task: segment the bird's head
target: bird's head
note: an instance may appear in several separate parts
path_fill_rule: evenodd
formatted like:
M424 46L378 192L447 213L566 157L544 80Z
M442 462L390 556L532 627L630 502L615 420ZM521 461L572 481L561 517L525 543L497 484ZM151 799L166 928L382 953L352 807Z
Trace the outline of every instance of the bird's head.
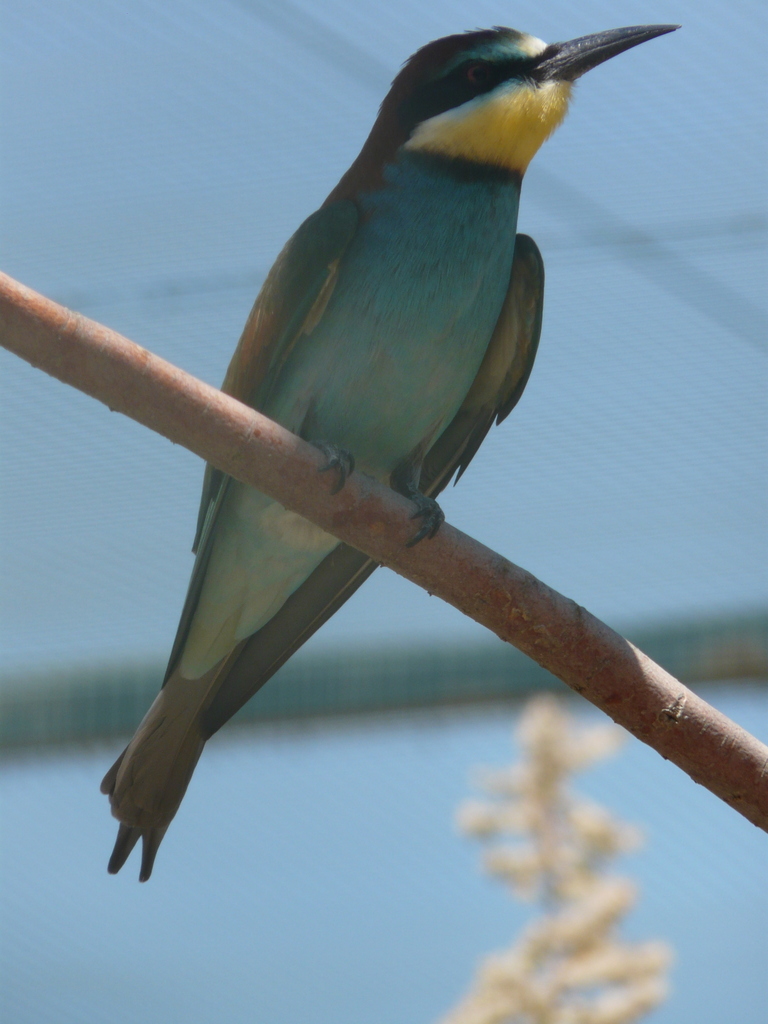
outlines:
M668 24L622 28L549 45L536 38L505 27L449 37L430 43L412 56L396 79L386 102L394 105L400 126L408 135L406 147L498 166L523 174L536 152L566 116L573 82L590 69L629 48L677 28Z
M549 45L532 36L505 27L448 36L421 47L405 64L382 103L380 114L363 151L340 185L356 180L362 188L373 186L383 165L393 159L399 147L500 167L522 176L537 150L565 118L574 81L586 72L623 51L680 27L673 24L621 28Z

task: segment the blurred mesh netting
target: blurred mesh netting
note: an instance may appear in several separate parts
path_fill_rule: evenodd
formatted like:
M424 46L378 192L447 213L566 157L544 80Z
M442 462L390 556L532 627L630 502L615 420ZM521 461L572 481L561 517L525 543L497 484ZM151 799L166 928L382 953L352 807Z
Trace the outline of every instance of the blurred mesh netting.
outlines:
M621 629L761 612L768 596L766 457L766 258L764 49L766 6L753 0L550 3L437 0L311 4L304 0L4 0L2 38L2 270L129 337L210 382L218 385L259 285L287 236L325 197L359 150L391 77L413 49L442 34L501 22L555 41L623 24L683 21L683 29L613 60L580 82L569 119L535 159L524 186L519 227L536 238L548 267L545 324L536 367L520 406L488 439L459 486L442 501L450 520ZM507 714L492 708L468 717L419 716L338 731L236 733L204 759L148 887L102 875L114 830L96 786L114 751L30 752L5 767L4 905L5 1019L21 1024L186 1021L406 1024L436 1018L465 987L478 956L507 943L520 920L486 887L449 823L472 763L506 759ZM198 459L2 352L0 675L10 679L159 659L168 653L186 587L202 469ZM650 898L636 934L666 937L679 948L678 999L654 1019L678 1024L759 1020L765 909L757 833L653 755L635 748L626 765L602 779L620 814L651 825L649 861L636 864ZM322 653L483 642L479 626L382 569L307 646ZM714 695L750 729L765 729L765 688Z

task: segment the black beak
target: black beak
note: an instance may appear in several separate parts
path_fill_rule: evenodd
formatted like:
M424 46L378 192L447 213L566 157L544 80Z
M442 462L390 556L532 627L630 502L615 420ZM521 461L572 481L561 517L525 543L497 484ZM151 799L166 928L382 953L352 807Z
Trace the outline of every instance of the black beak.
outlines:
M567 42L550 44L537 60L532 76L537 81L565 81L572 82L591 69L620 53L648 40L676 30L679 25L653 25L621 28L577 38Z

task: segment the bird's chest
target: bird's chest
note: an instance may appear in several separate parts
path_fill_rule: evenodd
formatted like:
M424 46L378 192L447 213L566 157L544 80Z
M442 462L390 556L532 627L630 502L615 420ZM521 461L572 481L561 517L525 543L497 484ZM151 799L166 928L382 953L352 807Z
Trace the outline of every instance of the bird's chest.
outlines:
M342 262L337 284L323 317L303 347L301 378L306 397L312 390L314 432L351 449L369 472L388 472L415 447L448 424L466 394L486 350L507 291L513 255L519 192L517 183L507 180L462 180L414 157L406 157L388 171L384 188L362 200L364 220Z

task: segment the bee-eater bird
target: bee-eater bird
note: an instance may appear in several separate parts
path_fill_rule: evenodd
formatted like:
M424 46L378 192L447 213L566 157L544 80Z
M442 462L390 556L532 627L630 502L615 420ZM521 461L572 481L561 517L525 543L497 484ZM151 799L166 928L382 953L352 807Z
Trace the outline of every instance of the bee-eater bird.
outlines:
M454 35L427 44L409 59L395 79L362 151L319 209L302 224L279 255L253 307L223 384L223 391L249 404L323 450L340 488L355 466L413 500L421 524L411 543L435 534L444 517L434 498L471 460L494 421L501 422L518 402L532 369L541 329L544 270L535 242L515 232L521 183L530 160L565 117L575 80L603 61L679 26L658 25L616 29L551 45L506 27ZM194 546L196 561L162 689L135 734L101 784L121 825L108 870L117 873L141 836L143 843L140 881L149 878L157 850L207 741L351 595L376 567L372 561L266 496L207 466Z

